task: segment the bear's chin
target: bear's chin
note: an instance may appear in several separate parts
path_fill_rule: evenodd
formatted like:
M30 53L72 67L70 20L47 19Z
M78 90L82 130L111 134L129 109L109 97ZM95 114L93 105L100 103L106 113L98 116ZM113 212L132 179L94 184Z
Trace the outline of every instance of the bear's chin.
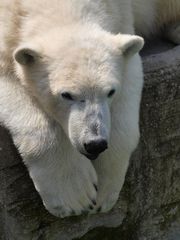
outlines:
M100 154L93 154L95 155L91 154L93 155L88 154L84 154L84 157L85 155L88 159L93 160L97 159L99 155Z

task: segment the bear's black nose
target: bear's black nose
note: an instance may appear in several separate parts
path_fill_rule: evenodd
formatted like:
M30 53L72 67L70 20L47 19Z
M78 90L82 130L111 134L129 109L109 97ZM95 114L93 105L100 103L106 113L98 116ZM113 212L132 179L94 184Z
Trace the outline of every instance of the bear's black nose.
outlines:
M88 154L93 155L97 155L106 150L108 147L107 141L104 139L98 139L96 140L92 140L84 144L84 147Z

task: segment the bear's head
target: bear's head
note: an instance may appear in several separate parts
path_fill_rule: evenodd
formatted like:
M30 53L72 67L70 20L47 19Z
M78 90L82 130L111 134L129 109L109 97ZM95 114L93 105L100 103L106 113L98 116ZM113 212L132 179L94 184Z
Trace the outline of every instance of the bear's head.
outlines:
M25 84L42 108L53 118L60 124L73 146L81 153L90 159L96 159L100 153L107 149L111 128L111 105L115 98L118 102L118 97L121 93L121 86L124 79L124 68L129 59L141 49L143 45L143 39L137 36L121 34L113 35L102 30L76 29L71 29L71 31L61 29L60 34L58 31L41 35L30 42L21 44L14 52L14 56L17 74L23 84Z

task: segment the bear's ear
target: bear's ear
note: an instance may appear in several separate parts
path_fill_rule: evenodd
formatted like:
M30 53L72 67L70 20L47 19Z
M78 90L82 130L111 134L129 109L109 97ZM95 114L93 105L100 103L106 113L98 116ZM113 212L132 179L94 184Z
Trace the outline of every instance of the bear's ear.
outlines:
M122 34L118 34L116 41L117 45L117 46L122 54L126 57L130 57L137 53L141 50L144 45L144 39L141 37L134 35Z
M16 49L14 53L14 58L19 64L24 65L31 65L38 61L41 57L37 50L29 47L20 47Z

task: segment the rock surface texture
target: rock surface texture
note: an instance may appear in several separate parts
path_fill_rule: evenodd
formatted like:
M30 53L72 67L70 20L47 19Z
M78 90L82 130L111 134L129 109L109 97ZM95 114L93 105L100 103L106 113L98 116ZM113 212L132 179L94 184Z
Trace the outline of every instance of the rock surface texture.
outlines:
M7 131L1 127L0 130L0 240L69 240L73 239L90 240L180 240L180 47L159 44L155 44L156 48L153 50L148 48L143 53L143 58L145 77L144 87L141 108L141 139L138 147L132 157L125 183L118 202L110 213L88 216L74 217L62 219L55 218L45 210L28 174L17 152Z

